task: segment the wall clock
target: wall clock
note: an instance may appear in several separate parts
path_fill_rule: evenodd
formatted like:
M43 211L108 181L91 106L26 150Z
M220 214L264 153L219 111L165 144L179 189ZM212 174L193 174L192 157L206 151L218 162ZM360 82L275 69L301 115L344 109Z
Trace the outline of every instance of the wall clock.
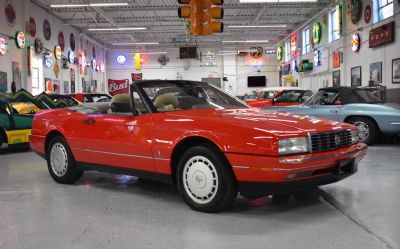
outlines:
M43 25L43 33L46 40L50 40L51 36L51 27L49 22L46 18L46 20L44 20Z

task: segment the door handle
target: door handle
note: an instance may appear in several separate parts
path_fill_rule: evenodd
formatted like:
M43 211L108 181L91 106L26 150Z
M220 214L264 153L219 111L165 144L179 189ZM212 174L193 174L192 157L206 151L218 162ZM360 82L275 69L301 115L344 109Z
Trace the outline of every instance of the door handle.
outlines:
M330 112L334 113L338 113L338 110L334 109L335 110L330 110Z
M96 120L95 119L87 118L88 119L84 119L83 122L88 124L92 124L96 123Z

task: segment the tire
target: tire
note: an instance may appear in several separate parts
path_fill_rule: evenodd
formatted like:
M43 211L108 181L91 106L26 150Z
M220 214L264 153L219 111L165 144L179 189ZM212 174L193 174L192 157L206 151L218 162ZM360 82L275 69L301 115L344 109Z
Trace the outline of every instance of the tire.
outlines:
M227 160L210 146L205 145L203 146L195 146L188 149L179 160L176 178L180 194L181 194L184 201L188 206L197 211L212 213L221 211L232 205L237 195L237 184L232 170L228 164Z
M368 144L366 145L371 145L375 143L376 142L378 138L380 133L379 128L375 122L371 119L366 117L352 117L354 118L350 118L347 122L351 124L356 126L359 132L359 141Z
M75 182L81 178L83 174L83 171L78 169L77 167L69 146L65 139L63 137L57 136L52 139L49 144L47 148L46 158L49 172L52 177L57 183L66 184L70 184Z

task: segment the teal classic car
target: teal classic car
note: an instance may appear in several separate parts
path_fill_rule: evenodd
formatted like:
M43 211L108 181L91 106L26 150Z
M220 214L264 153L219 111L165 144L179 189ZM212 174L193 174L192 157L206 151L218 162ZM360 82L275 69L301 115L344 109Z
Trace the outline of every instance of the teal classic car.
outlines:
M369 88L339 87L328 87L322 88L302 105L286 107L269 106L261 108L267 110L275 110L281 112L287 112L305 116L311 116L325 118L353 124L358 128L359 136L360 141L370 145L375 143L381 134L388 135L400 135L400 104L396 103L384 103L377 89Z

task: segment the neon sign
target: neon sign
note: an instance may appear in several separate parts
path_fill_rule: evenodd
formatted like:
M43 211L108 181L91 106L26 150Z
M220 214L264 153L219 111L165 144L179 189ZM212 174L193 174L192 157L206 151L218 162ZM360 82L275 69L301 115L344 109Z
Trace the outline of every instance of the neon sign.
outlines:
M361 42L360 43L360 38L359 34L356 33L352 35L351 45L353 53L354 52L358 52L360 48Z
M17 32L15 36L15 38L16 46L21 49L25 47L25 34L22 32Z

